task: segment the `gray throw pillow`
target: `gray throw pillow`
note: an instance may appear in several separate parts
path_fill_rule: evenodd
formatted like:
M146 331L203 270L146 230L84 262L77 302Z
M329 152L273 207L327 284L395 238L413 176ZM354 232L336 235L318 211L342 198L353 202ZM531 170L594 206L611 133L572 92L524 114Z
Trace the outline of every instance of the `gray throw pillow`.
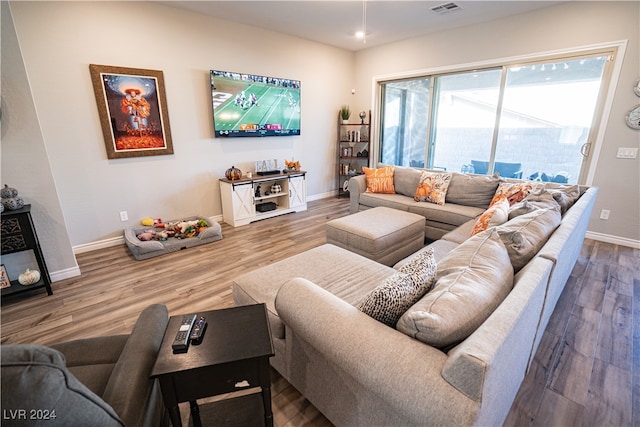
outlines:
M491 228L468 239L448 254L439 263L434 288L403 314L397 324L397 329L410 336L435 347L446 348L466 338L481 325L509 293L513 285L513 269L506 249L495 229Z
M437 269L436 261L433 255L433 248L420 252L400 268L399 272L388 278L380 285L367 294L359 307L361 311L375 319L393 328L402 314L424 295L431 287L434 281Z
M34 426L34 419L29 416L39 417L40 425L55 426L123 426L124 424L112 408L75 378L68 370L62 353L49 347L37 345L3 345L1 349L1 373L0 377L2 390L1 401L4 414L15 414L10 425L17 426ZM24 410L25 418L18 416L20 410Z

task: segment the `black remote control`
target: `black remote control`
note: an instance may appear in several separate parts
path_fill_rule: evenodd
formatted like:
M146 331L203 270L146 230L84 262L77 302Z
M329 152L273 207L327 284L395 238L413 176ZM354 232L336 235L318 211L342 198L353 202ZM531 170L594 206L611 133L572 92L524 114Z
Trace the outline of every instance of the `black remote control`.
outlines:
M188 315L183 317L181 324L172 344L172 348L174 352L187 352L191 331L194 323L196 319L197 315L193 314L194 315Z
M202 342L202 339L207 326L206 318L200 315L194 324L190 335L190 339L193 344L198 344Z

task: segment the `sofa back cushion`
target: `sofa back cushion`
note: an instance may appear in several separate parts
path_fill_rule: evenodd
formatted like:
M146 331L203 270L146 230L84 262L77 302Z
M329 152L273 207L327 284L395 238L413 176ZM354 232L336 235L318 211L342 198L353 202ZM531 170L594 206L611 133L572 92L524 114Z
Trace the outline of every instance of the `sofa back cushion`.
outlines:
M487 209L494 195L501 179L495 176L477 175L471 175L453 172L450 184L447 191L445 199L446 203L451 203Z
M421 170L409 167L396 166L394 173L394 184L396 193L404 195L413 198L419 183L421 175Z
M49 347L37 345L3 345L1 351L1 367L2 407L5 415L15 414L14 425L29 425L28 416L35 410L38 416L49 417L50 421L42 421L42 425L77 426L85 425L106 426L123 426L124 424L112 408L75 378L68 370L62 353ZM27 420L20 424L20 412L9 412L24 410Z
M400 319L397 324L397 329L414 338L436 347L446 348L466 338L481 325L509 293L513 284L513 269L506 248L493 227L472 237L445 256L439 264L434 288L409 309Z
M552 208L538 209L531 212L517 217L500 226L496 227L497 231L509 254L515 272L517 272L533 258L544 245L555 230L560 224L562 219L560 213L560 209Z

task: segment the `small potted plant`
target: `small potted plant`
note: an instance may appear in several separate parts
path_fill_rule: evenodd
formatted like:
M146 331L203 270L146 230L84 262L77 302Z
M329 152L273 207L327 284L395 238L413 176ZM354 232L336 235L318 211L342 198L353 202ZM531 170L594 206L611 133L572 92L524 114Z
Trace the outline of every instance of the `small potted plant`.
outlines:
M349 119L351 115L351 113L350 109L348 105L343 105L340 110L340 115L343 124L347 124Z

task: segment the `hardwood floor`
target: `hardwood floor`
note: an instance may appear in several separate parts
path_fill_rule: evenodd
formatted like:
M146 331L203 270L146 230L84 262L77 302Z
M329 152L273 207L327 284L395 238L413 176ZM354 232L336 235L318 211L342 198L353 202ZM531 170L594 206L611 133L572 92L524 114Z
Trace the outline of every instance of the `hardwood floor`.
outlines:
M1 344L29 342L47 344L80 338L129 332L142 309L151 303L162 303L168 306L171 315L233 306L230 284L237 275L325 243L325 222L348 214L348 199L333 198L310 202L308 211L285 215L237 228L223 224L223 240L172 254L137 262L123 245L77 255L82 276L53 283L54 294L48 297L44 291L1 301ZM640 251L621 246L586 240L581 254L544 335L530 371L524 380L505 426L623 426L640 425L640 356L638 352L640 339L640 271ZM277 373L273 371L272 384L275 426L331 426L330 422Z

